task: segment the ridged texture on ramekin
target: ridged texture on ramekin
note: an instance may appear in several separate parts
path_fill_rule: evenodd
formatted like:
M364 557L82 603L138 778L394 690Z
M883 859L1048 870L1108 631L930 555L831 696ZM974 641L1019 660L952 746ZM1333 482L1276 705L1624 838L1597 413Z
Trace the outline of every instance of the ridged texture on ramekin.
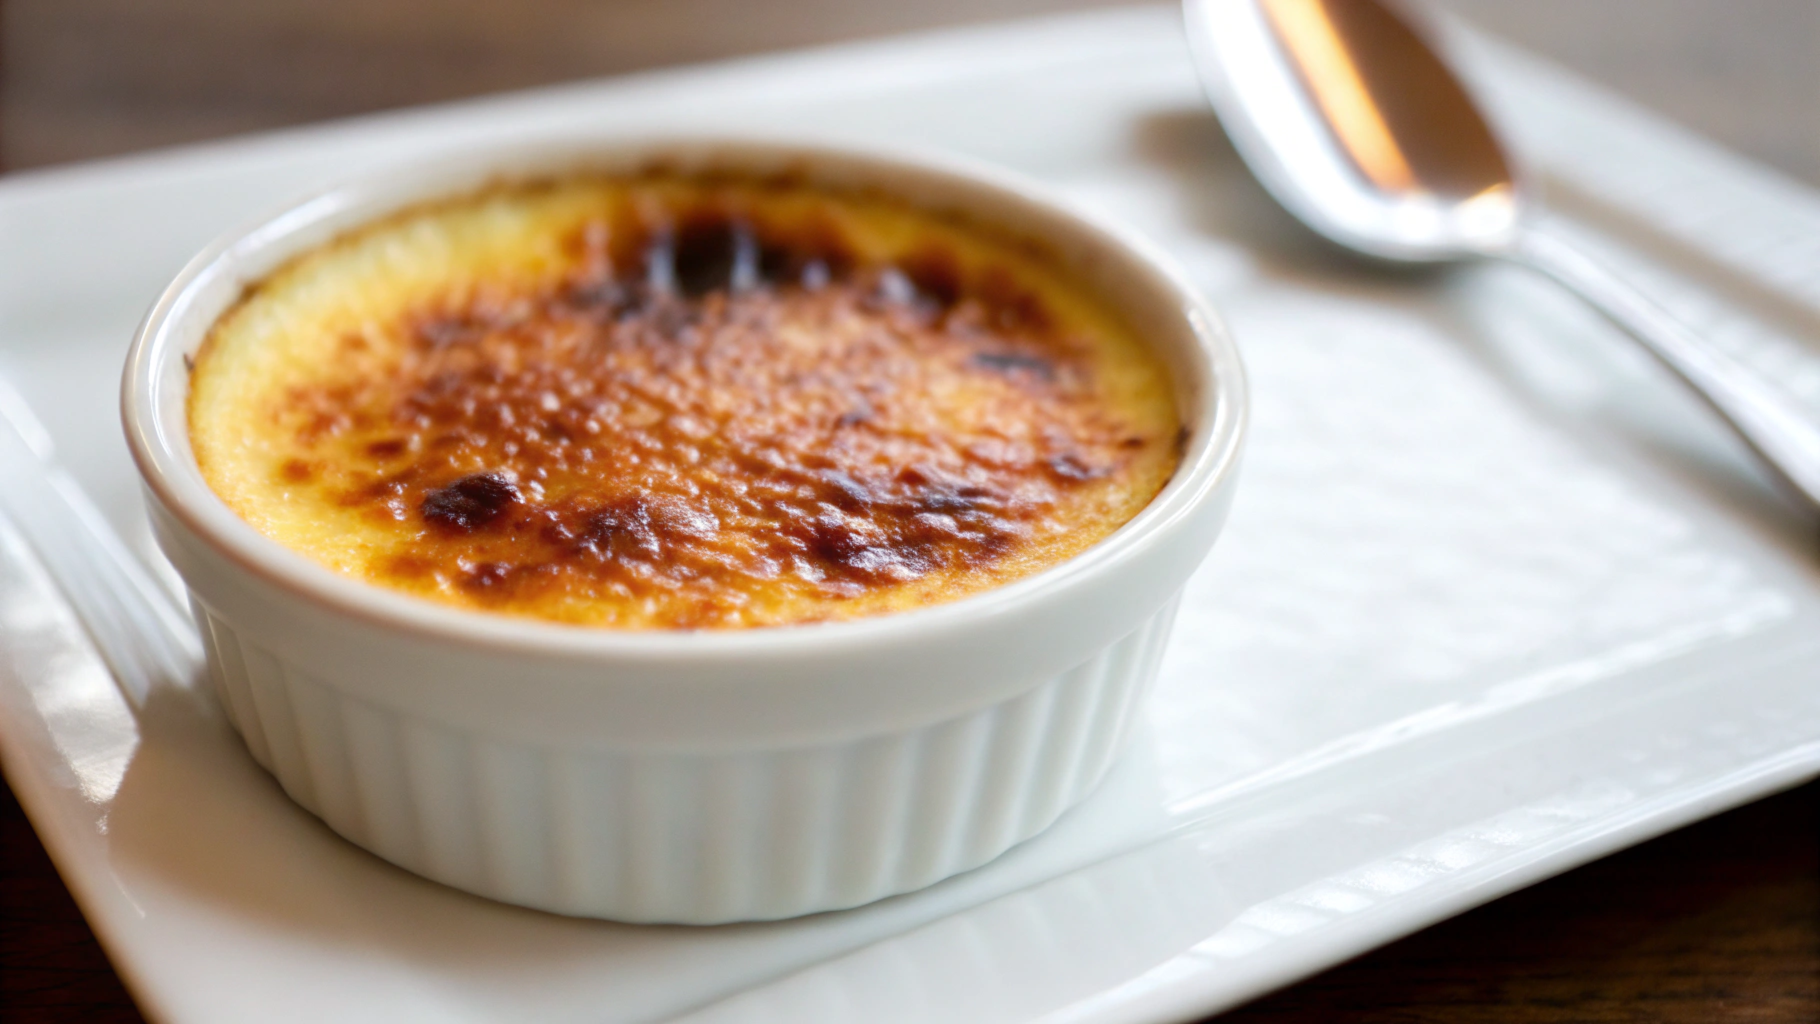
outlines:
M1090 660L1010 700L918 729L826 745L729 753L614 752L490 740L359 698L282 661L243 636L211 609L196 610L208 633L210 669L223 701L256 760L277 777L288 794L346 838L404 868L469 892L561 913L639 922L710 923L783 917L857 905L922 887L986 862L1046 827L1098 784L1129 731L1135 710L1155 674L1176 608L1174 599L1137 629Z

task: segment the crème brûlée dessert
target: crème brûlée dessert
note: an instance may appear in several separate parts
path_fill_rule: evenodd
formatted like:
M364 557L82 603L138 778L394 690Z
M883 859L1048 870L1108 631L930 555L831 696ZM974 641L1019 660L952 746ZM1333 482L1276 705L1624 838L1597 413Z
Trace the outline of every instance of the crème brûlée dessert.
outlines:
M281 544L349 577L463 608L618 629L740 628L858 618L953 601L1048 569L1102 540L1141 511L1175 471L1185 434L1164 365L1109 309L1034 245L882 195L814 187L782 179L650 174L514 183L403 211L302 254L259 283L217 321L192 363L188 418L193 450L207 483L238 515Z

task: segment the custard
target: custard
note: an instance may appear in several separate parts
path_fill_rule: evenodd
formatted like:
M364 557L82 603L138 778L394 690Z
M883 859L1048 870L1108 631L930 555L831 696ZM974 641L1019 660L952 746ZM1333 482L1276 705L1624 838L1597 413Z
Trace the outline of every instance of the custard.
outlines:
M393 215L303 254L261 282L218 320L194 360L188 414L193 449L207 483L239 515L282 545L356 579L460 607L568 623L630 629L754 627L870 616L950 601L1036 573L1078 554L1139 513L1176 468L1183 431L1163 366L1115 315L1031 245L878 195L838 193L781 180L697 179L656 174L507 186Z

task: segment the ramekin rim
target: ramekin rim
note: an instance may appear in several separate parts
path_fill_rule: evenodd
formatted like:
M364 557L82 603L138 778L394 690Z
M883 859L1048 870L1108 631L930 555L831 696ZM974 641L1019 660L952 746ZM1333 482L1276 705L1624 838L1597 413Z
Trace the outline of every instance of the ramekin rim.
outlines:
M464 147L439 159L504 162L506 154L546 152L578 169L589 158L690 148L755 155L786 153L944 180L949 187L1031 207L1068 225L1097 250L1115 252L1165 285L1190 325L1208 381L1207 418L1196 423L1183 460L1166 486L1135 517L1081 553L1032 575L960 599L906 611L846 620L733 629L675 630L617 630L456 608L340 575L258 531L227 506L172 443L159 412L161 372L170 359L182 357L170 337L202 285L232 266L238 248L268 244L426 172L428 159L333 184L252 223L223 233L191 259L154 302L135 334L122 374L121 413L131 455L150 494L217 554L318 607L429 638L496 652L647 659L755 656L802 653L806 647L845 649L976 628L1086 585L1194 515L1235 475L1248 424L1248 385L1238 350L1212 305L1158 246L1121 223L1057 197L1050 188L1027 176L980 160L922 149L777 134L639 132L625 135L567 133L525 143L491 143ZM413 201L428 201L460 193L428 191Z

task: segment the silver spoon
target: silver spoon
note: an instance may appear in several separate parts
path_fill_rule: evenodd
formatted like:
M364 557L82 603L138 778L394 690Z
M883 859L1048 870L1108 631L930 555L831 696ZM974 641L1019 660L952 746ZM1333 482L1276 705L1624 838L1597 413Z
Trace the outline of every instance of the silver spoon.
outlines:
M1390 5L1374 0L1184 0L1187 34L1206 90L1237 151L1272 195L1303 222L1340 245L1392 262L1429 263L1493 257L1532 267L1575 292L1637 340L1706 400L1792 489L1820 510L1820 422L1781 389L1708 345L1657 304L1567 241L1536 226L1536 205L1476 105L1426 40Z

